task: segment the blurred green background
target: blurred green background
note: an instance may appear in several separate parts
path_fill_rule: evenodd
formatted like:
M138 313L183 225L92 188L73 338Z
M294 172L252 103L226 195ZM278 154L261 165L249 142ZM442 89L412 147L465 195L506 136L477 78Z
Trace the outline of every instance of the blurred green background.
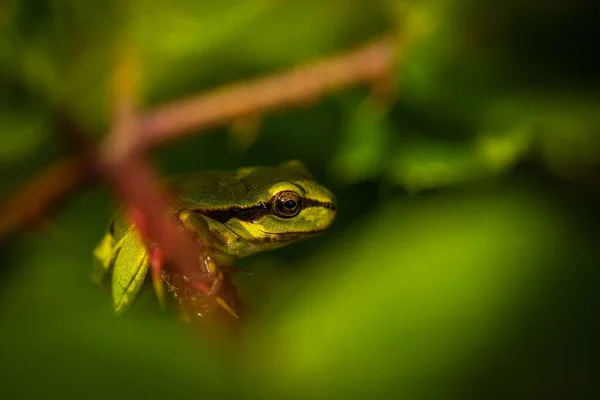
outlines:
M142 56L142 105L150 107L223 84L282 70L352 48L384 33L395 32L404 56L395 71L395 98L376 97L364 86L331 93L310 106L263 115L256 131L241 132L226 127L170 144L154 152L157 167L165 174L276 163L298 158L339 197L339 217L334 228L321 237L241 261L240 266L254 270L254 276L235 278L249 311L240 340L233 342L199 334L169 314L161 313L150 295L124 317L112 317L109 294L91 283L92 251L115 207L108 188L96 185L72 196L59 213L40 228L19 233L0 243L0 393L10 397L161 398L591 398L598 375L592 368L598 354L599 272L600 136L599 61L595 54L598 8L581 1L507 0L501 3L451 0L392 1L312 0L195 1L3 0L0 4L0 191L1 198L70 149L54 122L59 114L69 116L98 139L110 124L109 82L115 47L122 43L134 43Z

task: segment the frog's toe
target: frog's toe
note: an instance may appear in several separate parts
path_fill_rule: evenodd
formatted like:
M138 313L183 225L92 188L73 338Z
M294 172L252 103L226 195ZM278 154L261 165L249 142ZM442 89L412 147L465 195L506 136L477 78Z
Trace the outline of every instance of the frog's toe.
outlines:
M226 311L231 315L237 319L239 319L238 315L235 311L222 297L216 296L215 298L215 302L222 308Z

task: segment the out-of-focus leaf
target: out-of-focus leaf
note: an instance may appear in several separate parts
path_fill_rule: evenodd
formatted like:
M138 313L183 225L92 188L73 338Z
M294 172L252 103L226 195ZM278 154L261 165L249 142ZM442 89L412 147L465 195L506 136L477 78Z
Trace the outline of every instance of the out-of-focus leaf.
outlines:
M555 171L566 171L572 167L576 168L593 166L600 164L600 104L596 101L569 101L568 96L558 102L543 103L539 113L535 116L538 124L539 138L544 158Z
M275 4L273 0L262 0L248 1L232 0L215 3L184 0L178 0L166 9L161 2L153 1L133 1L130 23L137 38L152 60L161 60L165 62L180 60L185 57L192 57L202 54L220 45L225 41L249 28L250 24L259 16Z
M92 283L91 272L92 259L89 246L96 242L98 234L111 212L104 196L100 197L95 194L73 204L70 212L61 216L58 222L42 233L43 241L37 234L21 241L18 274L6 285L0 286L0 316L3 320L0 335L1 350L0 371L3 393L14 396L36 397L45 392L51 398L65 398L74 394L88 398L146 398L160 396L173 398L216 397L240 397L236 385L224 385L222 379L235 376L230 359L232 353L210 334L197 336L186 324L178 324L171 315L157 318L156 314L132 313L125 319L113 316L109 294ZM85 242L84 246L73 246L74 240ZM82 224L82 217L88 222Z
M201 2L185 0L178 0L166 9L162 2L152 2L135 1L129 22L129 30L135 43L139 45L144 63L143 75L146 96L150 98L159 98L175 90L183 91L187 88L201 86L210 77L217 75L226 62L221 55L211 55L216 49L239 50L227 45L236 37L243 36L246 31L251 30L257 19L277 3L271 0L242 1L232 0L221 2Z
M16 51L11 28L11 22L14 17L14 1L7 1L0 4L0 82L14 71L10 70L14 67L14 55Z
M489 50L485 45L475 46L469 43L479 34L469 20L465 20L469 2L449 1L399 2L401 34L414 37L407 50L407 55L399 66L399 83L401 87L403 101L421 107L430 107L445 115L459 116L474 121L478 120L479 111L484 110L488 101L497 95L498 89L506 85L510 76L506 70L502 59L498 59L497 54Z
M331 163L331 171L337 179L347 183L354 183L375 178L381 174L392 134L392 130L386 117L388 107L372 98L368 98L348 113L347 120L339 148Z
M253 28L253 34L240 36L237 41L241 58L247 58L252 65L276 68L282 65L288 66L312 58L340 50L357 41L366 39L384 31L387 22L383 7L379 3L359 0L333 0L325 2L317 0L295 0L279 3L269 12L262 16L261 20Z
M395 157L391 162L388 177L391 181L402 185L412 193L427 189L460 184L488 177L492 177L505 171L516 163L525 154L530 150L533 137L533 131L530 123L519 126L513 126L510 132L486 132L475 137L467 143L453 144L447 142L423 141L406 142L400 146Z
M519 127L522 132L521 139L513 144L523 146L530 142L529 147L537 149L545 162L552 170L560 176L567 176L573 172L594 168L600 161L600 116L598 112L600 106L596 100L567 93L562 94L550 93L543 95L524 94L519 97L513 97L497 100L487 111L485 119L485 126L492 132L498 132L512 125ZM519 139L512 134L513 140Z
M452 145L445 143L435 143L431 141L426 142L417 142L404 144L398 151L399 153L392 162L388 175L391 181L402 185L410 192L414 193L426 189L451 185L470 180L480 176L482 171L478 168L478 160L476 155L468 145Z
M11 110L11 113L4 112L0 113L0 139L2 143L0 146L0 168L14 164L24 158L31 156L34 151L39 150L42 145L49 139L50 134L48 124L49 116L42 110Z
M147 97L153 100L182 93L188 94L215 85L215 81L241 79L260 71L276 71L344 49L381 31L383 16L381 8L362 1L343 1L321 2L316 0L279 2L271 0L238 1L234 0L213 3L178 0L176 6L165 9L160 2L138 2L130 23L144 56L146 70L144 74Z
M464 199L446 198L420 205L403 202L388 203L366 225L359 224L353 233L342 237L324 254L301 263L310 264L317 275L308 276L306 289L292 297L285 295L285 313L274 319L261 321L248 331L242 347L223 348L225 343L180 330L169 317L159 318L153 313L133 312L122 318L111 316L109 294L93 287L89 277L91 255L89 251L110 211L100 196L82 196L45 236L45 240L28 241L20 263L25 268L3 293L0 311L5 326L0 335L4 347L1 365L4 393L36 394L48 389L58 397L92 390L88 397L124 396L133 397L168 395L173 398L187 398L199 392L218 397L258 396L265 398L342 398L357 394L424 393L455 371L468 367L474 355L494 348L511 326L511 315L542 287L539 275L552 273L545 264L558 248L560 224L551 211L538 202L520 195ZM31 375L37 377L35 385L23 385ZM74 238L90 245L72 247ZM82 223L90 208L97 210ZM366 374L365 368L377 369Z
M541 203L523 196L507 195L496 198L440 199L424 205L390 204L379 212L351 239L345 238L324 255L308 262L321 272L310 278L311 283L292 303L275 325L253 336L263 365L252 377L264 380L265 392L275 398L340 398L398 394L422 399L424 394L442 394L445 386L441 383L473 362L472 356L492 349L502 341L503 333L510 331L515 309L523 306L543 288L541 277L552 273L545 262L551 259L553 246L559 243L561 224Z

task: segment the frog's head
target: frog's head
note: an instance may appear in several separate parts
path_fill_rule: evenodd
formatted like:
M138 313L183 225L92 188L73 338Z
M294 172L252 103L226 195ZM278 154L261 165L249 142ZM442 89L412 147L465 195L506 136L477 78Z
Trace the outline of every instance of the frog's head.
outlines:
M336 201L334 195L323 186L317 183L300 161L288 161L276 167L256 167L244 168L236 171L235 182L231 188L242 201L229 208L202 213L228 228L220 231L221 239L227 242L227 249L232 255L243 256L263 250L279 247L288 243L313 236L323 232L332 224L336 213Z

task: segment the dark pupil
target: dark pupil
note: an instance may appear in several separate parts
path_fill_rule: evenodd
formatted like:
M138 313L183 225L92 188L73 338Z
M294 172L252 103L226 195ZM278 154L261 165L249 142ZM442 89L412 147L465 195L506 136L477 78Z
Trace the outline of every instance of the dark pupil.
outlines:
M294 209L296 206L296 201L292 200L288 200L283 203L284 207L290 210Z

